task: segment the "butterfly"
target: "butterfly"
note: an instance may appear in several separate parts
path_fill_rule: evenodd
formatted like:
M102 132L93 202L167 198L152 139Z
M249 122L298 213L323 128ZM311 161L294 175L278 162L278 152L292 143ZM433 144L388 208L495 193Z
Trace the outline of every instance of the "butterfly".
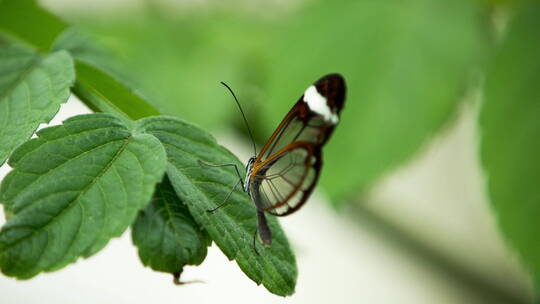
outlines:
M308 87L284 118L259 153L249 159L246 166L246 175L243 181L236 164L213 165L198 161L204 165L213 167L234 166L240 178L222 204L208 212L214 212L226 203L239 184L242 184L242 189L249 195L256 206L258 225L254 237L254 243L257 231L264 245L271 245L272 235L265 216L265 212L275 216L285 216L293 213L301 208L308 199L318 181L322 166L322 148L329 139L340 120L340 114L343 108L346 94L346 86L344 78L339 74L327 74ZM253 142L253 137L242 109L233 91L226 84L222 83L229 89L239 107Z

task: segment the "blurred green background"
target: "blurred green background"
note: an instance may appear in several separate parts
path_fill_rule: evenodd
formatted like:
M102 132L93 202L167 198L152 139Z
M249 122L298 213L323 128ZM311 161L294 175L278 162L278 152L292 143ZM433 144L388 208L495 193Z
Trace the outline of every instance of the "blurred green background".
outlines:
M538 157L540 150L540 6L536 1L442 0L377 0L207 1L74 1L48 0L40 2L63 19L92 35L110 54L114 64L106 66L118 77L129 83L162 113L181 117L219 135L231 130L245 134L245 127L230 96L218 82L225 81L234 89L243 105L259 145L263 143L307 86L324 74L338 72L345 76L348 86L348 95L339 128L325 149L323 174L319 189L335 207L349 209L363 221L373 224L446 271L463 280L492 300L498 297L501 302L533 301L534 296L528 281L504 282L504 274L494 279L471 274L475 271L456 262L451 253L441 254L401 229L380 210L363 208L372 201L369 193L394 170L409 163L431 145L433 139L454 127L458 118L464 116L468 119L474 162L483 179L477 188L486 193L485 203L510 249L529 272L533 282L540 278L540 248L538 244L540 207L540 164ZM456 172L440 171L437 177ZM446 207L434 201L433 206ZM446 164L450 171L454 163ZM457 214L445 214L451 218Z
M387 171L405 160L454 116L458 105L467 91L477 85L480 79L475 73L485 62L493 35L488 3L466 0L448 1L355 1L328 1L252 2L246 1L206 2L143 1L98 13L87 10L74 10L66 18L96 35L128 68L128 79L164 113L182 117L209 130L216 130L232 124L240 131L244 129L236 108L218 81L226 81L236 90L261 143L265 140L306 87L324 74L338 71L346 77L348 84L348 100L339 131L326 149L325 165L332 168L322 176L322 183L337 205L347 197L358 193ZM349 170L353 166L362 170Z

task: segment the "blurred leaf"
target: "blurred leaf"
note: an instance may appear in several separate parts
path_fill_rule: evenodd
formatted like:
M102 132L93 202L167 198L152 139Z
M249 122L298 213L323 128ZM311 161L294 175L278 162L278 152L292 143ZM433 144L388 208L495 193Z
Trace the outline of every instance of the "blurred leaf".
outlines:
M62 51L43 56L25 48L14 46L0 47L0 165L2 165L12 151L32 136L39 124L49 122L59 110L61 104L67 101L70 94L69 88L73 83L75 76L72 60L68 53Z
M143 264L157 271L167 272L173 274L180 274L185 264L198 265L205 259L207 252L207 247L211 242L208 234L197 225L186 206L177 196L169 180L165 178L156 188L152 201L147 207L140 212L132 228L132 235L133 243L138 247L139 256Z
M70 27L58 35L52 47L53 50L60 50L60 49L68 51L75 59L86 63L109 73L116 73L119 69L111 53L105 48L95 41L98 39L94 36L76 27Z
M133 119L137 119L149 116L158 115L159 113L153 106L141 97L117 77L114 76L110 73L115 69L113 61L105 54L105 51L94 42L85 33L75 29L69 29L60 36L54 46L54 49L69 51L76 60L77 80L73 89L74 93L93 110L97 112L101 112L124 115L128 118Z
M338 72L344 75L348 84L348 95L340 124L325 150L324 160L326 168L321 178L325 188L338 204L346 196L363 190L384 173L411 157L425 141L435 134L453 114L468 82L471 69L478 63L483 37L478 24L478 12L475 1L463 0L451 1L417 0L365 1L339 0L311 2L289 22L281 24L281 34L272 51L270 86L271 101L262 104L268 135L278 125L279 121L309 85L323 75L332 72Z
M59 126L49 127L38 132L38 138L30 140L15 151L8 163L14 168L3 181L0 190L0 201L12 216L0 230L0 267L4 274L22 279L28 279L43 271L53 271L73 262L80 256L89 256L103 248L110 239L120 235L134 220L139 210L149 202L156 183L161 179L165 168L166 156L162 146L154 136L133 131L113 116L102 114L92 114L72 117Z
M110 48L130 70L129 81L138 84L138 88L164 113L180 117L210 130L223 130L223 125L231 119L238 120L238 112L229 94L218 82L224 81L232 85L234 90L238 90L246 105L253 104L258 97L259 87L266 77L265 61L269 38L265 26L252 16L228 9L227 11L217 11L209 8L203 12L197 11L190 13L180 12L172 18L168 18L169 11L165 14L158 11L146 10L128 18L116 15L109 19L95 21L102 16L78 16L72 21L101 38L100 42Z
M37 6L33 0L23 0L19 1L11 0L0 1L0 30L6 31L43 52L51 48L58 50L64 49L70 52L76 60L77 79L73 91L78 97L94 111L123 115L132 119L136 119L159 114L157 110L137 93L130 89L126 82L113 72L121 70L115 67L114 61L107 57L103 48L101 48L87 35L79 30L73 29L67 29L66 25L55 16Z
M68 27L60 19L55 16L50 14L37 5L35 0L0 0L0 29L27 41L31 43L42 52L47 52L58 35Z
M131 119L137 119L149 116L158 115L159 113L156 109L139 96L135 92L128 88L106 73L92 66L78 60L75 65L78 77L72 92L94 111L115 114L119 114Z
M255 251L252 243L256 228L256 218L255 207L246 193L237 188L230 198L230 203L214 213L208 213L207 210L214 208L221 203L238 179L233 168L206 168L199 165L198 160L215 164L235 163L240 169L244 167L232 153L216 143L215 139L202 130L179 119L163 117L153 117L141 120L141 128L158 138L166 148L168 160L167 174L180 199L185 202L196 221L205 228L216 243L229 259L235 259L244 273L258 284L262 283L271 292L283 296L293 294L296 281L297 272L295 259L287 240L276 219L271 217L268 221L273 233L273 241L271 247L263 247L258 243L260 256Z
M540 281L540 248L538 244L540 208L540 163L538 159L540 152L540 57L540 37L537 32L540 27L540 2L531 1L526 4L511 23L506 37L497 53L486 79L485 98L481 111L480 121L481 133L481 157L488 181L488 190L499 225L507 240L518 252L525 265L529 267L538 285Z

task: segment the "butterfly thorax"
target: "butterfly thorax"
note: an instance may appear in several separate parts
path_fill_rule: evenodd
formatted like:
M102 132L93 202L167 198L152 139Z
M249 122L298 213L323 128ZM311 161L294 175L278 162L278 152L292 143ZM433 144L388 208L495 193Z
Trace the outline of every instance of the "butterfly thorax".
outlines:
M247 192L249 195L249 191L250 179L251 173L253 169L253 164L255 161L256 157L254 156L249 159L247 164L246 167L246 175L244 183L244 192Z

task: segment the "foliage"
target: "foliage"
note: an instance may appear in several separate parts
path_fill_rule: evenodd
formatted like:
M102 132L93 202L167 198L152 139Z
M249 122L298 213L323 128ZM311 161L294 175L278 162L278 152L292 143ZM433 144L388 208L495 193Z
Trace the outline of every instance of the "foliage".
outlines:
M488 189L493 209L502 231L509 243L516 248L523 261L531 271L537 284L540 282L540 248L536 243L540 228L538 217L540 213L540 164L538 157L540 149L540 89L538 85L540 78L540 62L538 58L540 51L540 38L534 30L540 27L540 4L533 2L518 14L510 24L507 36L498 50L488 71L485 88L485 100L481 110L480 122L481 130L481 157L486 173Z
M92 114L72 117L59 126L50 127L37 132L38 138L30 140L18 148L10 157L9 164L14 168L2 182L0 201L11 216L0 232L0 267L4 274L26 280L42 271L52 271L74 261L80 256L90 256L105 246L111 237L119 236L133 221L138 211L148 203L156 184L164 173L166 156L163 148L157 139L147 134L141 134L123 124L121 120L105 114Z
M325 171L321 178L321 185L337 206L346 203L348 197L364 190L384 174L410 158L430 138L452 118L466 89L475 85L474 71L482 67L488 47L487 29L482 24L482 6L477 2L465 0L451 1L414 0L402 1L340 1L309 1L301 11L291 16L281 16L276 12L279 22L272 22L255 13L234 12L219 9L203 15L189 13L173 18L156 8L150 12L142 11L136 23L117 15L113 21L96 24L93 19L84 22L84 16L76 16L82 26L98 34L108 46L122 57L129 68L136 72L132 76L163 110L194 122L206 128L220 130L224 120L243 129L236 109L218 83L223 80L235 87L260 141L266 140L293 103L299 98L307 86L324 74L338 72L345 76L349 88L347 100L339 128L325 149L325 165L334 169ZM153 45L152 52L159 55L148 61L148 50L139 45ZM172 102L186 97L197 103ZM350 170L351 163L363 170ZM200 111L209 106L216 111Z
M184 265L200 265L204 260L207 253L206 246L211 244L211 240L205 230L200 229L189 212L186 206L176 194L168 178L165 177L163 181L157 185L151 202L139 214L133 226L132 233L133 243L138 247L140 258L144 265L148 266L157 271L181 274Z
M13 169L1 183L0 200L9 219L0 231L0 269L6 275L26 280L40 273L59 269L81 257L89 257L104 247L111 238L121 235L133 223L133 240L138 247L142 262L156 270L179 275L186 264L200 264L206 256L206 248L213 239L230 259L235 259L246 274L257 283L261 283L271 292L283 296L293 294L296 280L296 263L286 238L276 220L270 221L275 237L273 246L256 252L252 246L252 237L256 223L255 208L245 193L239 190L232 197L240 203L213 216L207 214L205 210L219 204L229 190L228 186L235 177L224 168L207 171L197 163L198 159L216 163L223 162L241 164L237 158L220 145L205 131L177 119L157 116L136 121L133 120L160 113L127 83L109 62L105 53L85 34L73 28L69 29L57 18L42 10L29 0L0 2L0 17L17 14L19 18L6 18L0 22L2 53L0 64L2 71L1 92L2 160L10 154L8 163ZM95 111L108 113L74 116L62 124L37 131L38 138L28 140L40 123L49 121L69 95L69 88L73 83L72 92ZM38 16L54 26L56 38L45 40L23 26L26 17ZM154 241L166 239L166 243L158 244Z
M75 79L72 58L65 52L61 51L47 55L43 55L21 47L9 46L0 50L0 69L2 73L0 85L0 111L2 115L0 122L0 165L4 163L11 151L31 137L40 123L47 122L55 115L60 108L60 104L66 102L70 93L69 88Z
M279 294L287 295L293 293L297 275L294 256L290 252L287 241L275 218L269 219L269 224L274 234L272 246L257 249L253 247L253 238L256 231L256 211L248 196L237 190L230 198L230 203L214 213L207 212L219 205L238 179L234 170L215 170L211 168L202 169L198 161L214 164L234 164L242 168L241 162L223 147L219 146L210 135L198 128L178 119L161 116L146 118L141 121L141 128L146 132L153 135L160 140L167 152L168 161L167 174L180 200L184 201L193 217L207 232L229 259L235 259L242 270L254 281Z
M284 11L270 5L263 11L224 8L212 2L205 14L192 8L171 18L166 7L150 4L142 11L95 22L95 17L75 14L66 17L77 27L71 27L30 0L0 0L0 163L7 159L14 168L1 184L0 200L10 218L0 232L0 266L4 274L26 279L41 272L57 270L80 257L90 256L131 225L141 261L154 270L180 274L184 265L202 264L211 240L253 280L277 295L293 294L297 273L295 258L275 218L270 221L275 237L274 244L256 254L251 245L255 224L254 207L242 191L233 192L231 204L210 215L205 211L219 204L237 178L230 168L202 168L196 160L242 165L236 157L215 142L212 136L186 119L208 130L221 130L225 124L243 128L236 109L218 83L223 80L235 87L260 140L265 140L287 110L309 84L325 73L340 72L348 79L348 97L339 128L326 148L321 185L336 205L344 205L392 169L408 160L453 117L468 88L483 90L484 96L479 122L481 160L486 172L490 199L502 231L537 280L540 276L540 252L535 243L540 204L538 155L538 78L540 42L537 32L540 9L534 1L513 2L418 0L396 1L310 0ZM39 124L50 121L70 92L96 112L108 113L79 116L38 132L38 138L29 140ZM491 23L491 12L499 10L515 11L507 32ZM173 114L186 120L157 115L161 113ZM124 193L110 184L132 189ZM109 219L114 215L120 219L113 224Z

